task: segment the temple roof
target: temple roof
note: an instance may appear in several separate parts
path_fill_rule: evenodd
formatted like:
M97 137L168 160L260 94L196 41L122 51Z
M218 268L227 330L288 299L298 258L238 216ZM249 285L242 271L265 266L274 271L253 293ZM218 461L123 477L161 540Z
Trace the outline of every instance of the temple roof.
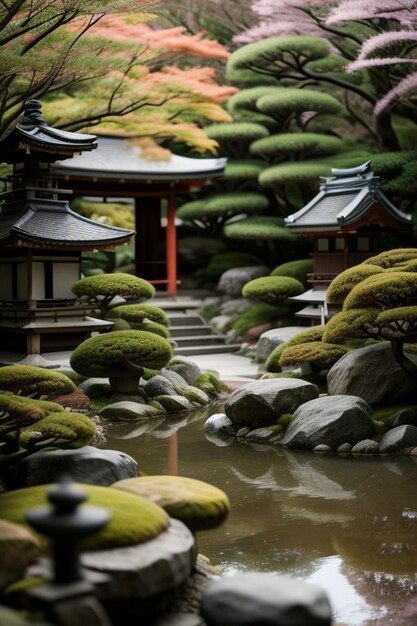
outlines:
M359 167L347 169L332 169L332 177L321 178L320 191L310 202L297 212L285 218L285 224L293 230L303 232L346 230L360 220L364 218L371 209L377 205L382 207L389 215L401 225L411 225L411 217L396 208L379 189L379 180L370 169L370 160Z
M81 249L116 246L128 241L134 233L129 230L94 221L79 215L71 210L67 202L63 201L37 199L33 201L28 200L19 210L5 206L0 216L0 243L26 245L44 246L54 250L64 246Z
M0 162L9 163L15 163L30 159L46 162L51 162L72 157L74 153L90 151L96 148L96 136L65 131L51 127L42 119L41 104L38 100L30 100L25 103L24 116L14 129L0 144Z
M68 163L54 163L53 172L63 176L87 176L95 178L141 180L187 180L216 177L222 175L227 159L223 158L198 159L180 156L171 153L168 159L160 160L153 160L145 159L141 154L141 148L133 143L130 138L99 136L97 149L92 153L71 159Z

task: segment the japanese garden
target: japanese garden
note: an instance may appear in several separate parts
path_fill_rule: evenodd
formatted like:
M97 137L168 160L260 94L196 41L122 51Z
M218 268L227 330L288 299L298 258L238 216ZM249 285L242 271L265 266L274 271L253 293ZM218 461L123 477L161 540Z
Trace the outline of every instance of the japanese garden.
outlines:
M413 0L146 0L94 0L3 0L0 9L0 626L238 626L410 626L417 623L417 511L414 500L417 469L417 2Z

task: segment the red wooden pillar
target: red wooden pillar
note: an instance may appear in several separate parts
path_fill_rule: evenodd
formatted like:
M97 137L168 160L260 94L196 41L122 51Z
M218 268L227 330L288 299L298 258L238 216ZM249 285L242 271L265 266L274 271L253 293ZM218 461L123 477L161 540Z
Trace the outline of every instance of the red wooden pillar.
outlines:
M175 296L177 292L177 244L176 237L175 214L175 193L171 191L168 198L167 214L166 241L167 278L167 292L169 296Z

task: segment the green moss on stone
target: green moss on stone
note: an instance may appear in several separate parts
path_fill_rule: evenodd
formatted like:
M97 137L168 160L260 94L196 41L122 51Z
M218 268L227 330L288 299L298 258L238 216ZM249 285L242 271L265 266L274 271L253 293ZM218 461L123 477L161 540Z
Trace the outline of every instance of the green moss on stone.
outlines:
M75 384L65 375L52 370L39 367L24 365L13 365L0 367L0 390L4 391L8 391L25 396L41 396L47 398L70 393L76 389Z
M200 389L206 393L210 396L215 396L221 393L223 389L223 386L219 378L218 374L210 371L201 374L195 384L196 387Z
M316 342L321 341L324 330L324 325L318 325L309 327L293 336L290 340L279 345L271 352L266 361L265 366L267 372L277 373L281 372L280 360L283 352L287 347L312 342Z
M264 303L260 303L243 312L233 324L233 328L239 335L243 336L247 331L256 326L259 326L269 322L275 324L279 319L290 315L293 309L288 305L274 306Z
M182 389L180 393L183 396L191 402L195 404L204 406L210 402L210 399L207 393L201 389L196 387L188 387Z
M87 504L106 508L110 513L111 517L107 526L94 535L82 541L81 548L87 550L103 550L140 544L156 537L169 526L169 518L165 511L149 500L108 487L95 486L83 484L82 488L89 496ZM0 507L3 518L15 523L26 525L24 516L26 511L32 508L47 505L47 493L53 485L39 485L0 494Z
M245 284L242 290L242 296L249 298L258 299L269 304L278 304L287 298L301 294L305 291L303 284L294 278L282 276L267 276L254 279Z
M308 363L318 369L327 369L333 365L343 356L348 352L348 349L338 345L321 342L311 342L295 345L285 348L281 356L280 361L280 366L288 366L299 365L304 363Z

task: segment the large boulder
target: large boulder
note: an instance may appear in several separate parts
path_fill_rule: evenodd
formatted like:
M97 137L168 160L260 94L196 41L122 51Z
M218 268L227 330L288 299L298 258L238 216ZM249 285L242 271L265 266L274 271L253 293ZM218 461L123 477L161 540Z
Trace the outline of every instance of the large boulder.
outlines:
M209 583L203 593L201 611L207 626L251 626L255 625L270 626L330 626L332 620L331 609L328 598L319 587L286 577L261 573L245 573L224 578Z
M248 282L256 278L269 275L270 269L265 266L250 266L246 267L240 267L227 270L221 275L217 286L217 290L226 295L232 298L235 298L241 296L243 286Z
M380 442L380 451L383 453L390 453L417 446L417 427L412 425L402 425L393 428L384 434Z
M260 363L264 363L273 350L278 346L286 342L293 337L306 329L306 327L297 326L289 326L291 327L274 328L263 333L259 338L256 350L256 361Z
M299 379L283 379L268 379L254 381L237 389L230 395L225 404L225 413L233 423L240 426L248 425L254 428L275 424L280 416L284 413L292 413L301 405L319 396L318 386Z
M195 385L201 374L202 373L200 367L193 361L185 357L179 357L175 356L165 367L164 370L168 370L173 371L180 375L189 385Z
M10 469L12 483L15 488L45 484L57 481L64 475L69 475L73 480L84 483L107 486L117 481L138 476L138 466L135 460L127 454L114 450L104 450L90 446L86 446L78 449L40 451L22 460Z
M330 370L327 378L329 395L343 394L359 396L372 405L387 402L391 404L404 400L415 395L415 380L402 370L395 359L389 343L382 343L350 351L339 360ZM409 358L417 364L417 359L415 355L408 354Z
M0 589L4 589L8 585L22 578L26 568L38 558L41 552L41 547L37 538L27 529L17 524L1 519L0 520ZM2 622L0 618L0 624L6 624L7 622Z
M364 439L370 438L374 431L374 424L372 419L370 406L361 398L347 395L320 397L304 404L297 409L281 442L285 446L293 448L313 449L320 444L328 445L334 450L344 443L355 444Z

